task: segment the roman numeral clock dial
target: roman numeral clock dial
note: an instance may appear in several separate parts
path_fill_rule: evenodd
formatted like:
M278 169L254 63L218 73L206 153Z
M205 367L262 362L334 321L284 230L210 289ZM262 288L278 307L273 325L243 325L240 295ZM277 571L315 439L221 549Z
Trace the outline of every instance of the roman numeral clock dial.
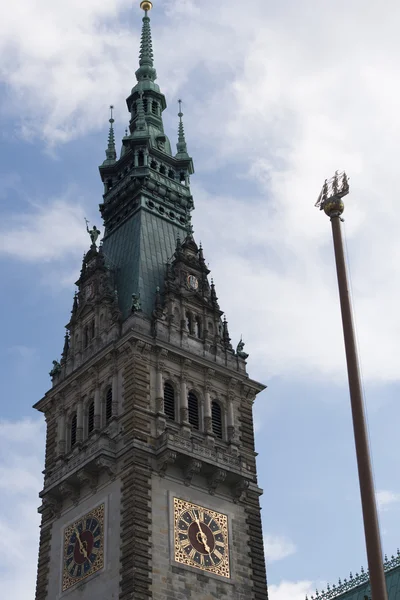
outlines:
M174 558L176 562L216 574L226 578L230 578L228 527L228 519L226 515L217 512L174 497Z
M64 529L64 545L63 568L62 591L66 590L72 586L103 568L104 564L104 503L85 515Z

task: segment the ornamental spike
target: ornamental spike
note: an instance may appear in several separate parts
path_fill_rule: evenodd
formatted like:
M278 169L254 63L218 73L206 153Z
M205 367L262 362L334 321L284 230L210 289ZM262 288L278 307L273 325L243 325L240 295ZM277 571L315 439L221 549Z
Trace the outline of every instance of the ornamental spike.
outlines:
M108 145L106 151L106 158L102 165L109 165L115 163L117 158L116 150L115 145L115 139L113 125L114 121L113 114L113 110L114 106L110 104L110 117L109 121L110 125L108 140Z
M179 107L179 111L178 115L179 119L178 133L177 154L176 156L179 158L184 158L188 157L187 148L185 137L184 128L182 119L183 115L182 110L182 101L180 98L178 101Z

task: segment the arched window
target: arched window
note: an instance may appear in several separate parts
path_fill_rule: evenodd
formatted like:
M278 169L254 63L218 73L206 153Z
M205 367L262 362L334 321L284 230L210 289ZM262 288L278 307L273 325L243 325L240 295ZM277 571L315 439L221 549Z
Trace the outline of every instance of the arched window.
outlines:
M152 160L151 163L151 165L150 165L152 169L156 170L157 168L157 162L154 160Z
M186 183L186 179L185 174L184 172L180 172L180 174L179 179L181 184L185 184Z
M75 412L71 420L71 430L70 443L71 449L75 446L77 439L77 416Z
M168 177L172 179L175 179L175 175L173 170L169 170L168 173Z
M200 317L197 316L195 320L195 335L199 338L201 338L202 333L201 328L201 321Z
M199 405L197 397L194 392L190 391L188 395L188 416L189 422L193 428L199 430Z
M167 381L164 386L164 412L167 418L171 420L175 420L175 394L173 386Z
M161 165L160 168L160 173L164 175L166 174L166 167L163 165Z
M222 415L221 407L219 403L215 401L212 401L212 429L215 436L221 439L223 438Z
M109 388L106 395L106 408L105 412L106 422L107 424L109 422L112 416L112 399L113 401L112 394L112 390L113 389Z
M88 413L88 435L93 431L94 427L94 401L93 401L89 404Z

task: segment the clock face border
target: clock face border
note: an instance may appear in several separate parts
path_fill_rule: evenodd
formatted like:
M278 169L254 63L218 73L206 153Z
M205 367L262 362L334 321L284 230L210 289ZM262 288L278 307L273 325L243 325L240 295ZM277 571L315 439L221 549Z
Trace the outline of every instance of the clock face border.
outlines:
M63 594L68 592L77 585L85 581L90 577L103 571L105 567L105 535L107 518L107 503L105 500L75 518L75 519L62 527L61 532L62 536L61 559L61 593ZM100 538L100 545L94 562L90 569L79 577L74 577L70 574L66 565L67 552L74 529L83 519L96 518L101 527Z
M230 521L227 515L212 509L172 495L171 501L173 514L172 535L172 554L173 562L181 567L187 567L195 569L208 575L212 575L223 578L226 582L231 582L230 549ZM207 514L218 524L225 539L226 550L220 563L212 566L204 564L198 564L185 553L182 548L182 543L179 537L178 523L182 514L193 509Z

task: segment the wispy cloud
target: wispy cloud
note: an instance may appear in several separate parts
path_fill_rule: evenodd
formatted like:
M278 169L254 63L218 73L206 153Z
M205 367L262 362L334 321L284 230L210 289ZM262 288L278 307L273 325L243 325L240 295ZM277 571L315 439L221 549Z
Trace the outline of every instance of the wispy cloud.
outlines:
M400 494L389 490L378 490L376 493L376 499L379 511L388 511L396 505L400 503Z
M270 600L304 600L307 594L309 596L315 592L315 586L309 581L303 581L293 582L284 580L278 585L270 585L268 589Z
M82 206L71 200L71 193L67 192L65 196L46 203L35 205L29 213L21 213L5 216L0 227L0 254L7 255L23 261L34 262L62 259L69 255L81 254L88 245L88 238L84 224L84 211Z
M42 478L44 438L44 422L40 419L26 419L19 421L0 421L0 537L7 542L0 546L0 597L5 598L15 598L15 600L25 600L34 596L39 533L39 525L40 519L36 509L39 504L38 493L42 486ZM24 577L20 576L20 563L24 562Z
M264 547L265 555L267 562L272 562L276 561L281 560L293 554L297 551L295 544L291 540L284 536L270 535L264 535Z

